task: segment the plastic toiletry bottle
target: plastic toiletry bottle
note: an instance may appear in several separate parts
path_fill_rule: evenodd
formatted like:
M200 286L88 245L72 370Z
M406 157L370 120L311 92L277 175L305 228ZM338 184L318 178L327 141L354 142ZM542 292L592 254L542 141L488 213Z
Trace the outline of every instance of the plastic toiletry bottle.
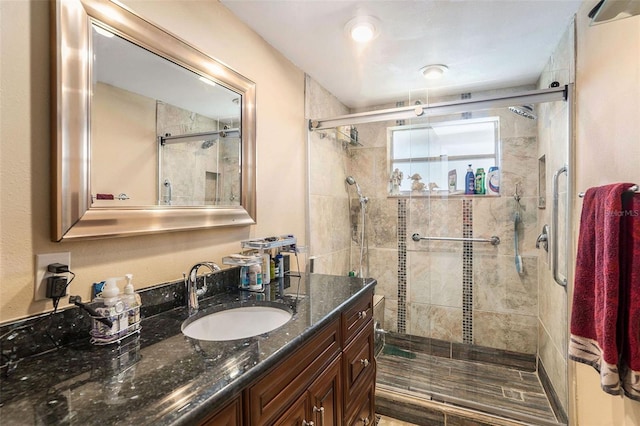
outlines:
M487 194L495 195L499 195L500 181L500 176L499 169L496 165L489 168L486 179Z
M261 264L257 263L249 266L249 290L254 291L263 291L262 277Z
M270 275L270 279L273 280L276 278L276 267L274 258L272 257L270 261L270 269L269 273Z
M262 256L262 266L261 268L263 272L262 276L262 280L263 284L269 284L270 282L270 254L268 253L263 253Z
M105 281L105 285L102 292L102 299L105 307L100 311L100 308L96 309L102 316L109 317L112 321L113 325L109 334L111 334L114 338L128 328L128 316L125 311L125 306L120 296L119 297L120 291L116 283L117 279L115 278L109 278Z
M452 193L456 191L457 181L457 171L454 169L448 172L448 188L450 193Z
M469 164L465 178L465 194L474 194L475 184L475 176L471 164Z
M486 193L485 186L485 173L484 168L478 168L475 177L475 185L474 190L475 194L483 195Z
M126 274L125 276L126 282L123 299L125 307L128 311L128 320L129 326L139 323L140 319L140 309L141 303L140 296L135 293L132 281L133 274Z
M275 257L275 272L276 278L280 278L284 277L284 261L282 253L278 253Z
M250 289L249 288L249 267L247 266L241 266L240 271L240 288L246 290Z

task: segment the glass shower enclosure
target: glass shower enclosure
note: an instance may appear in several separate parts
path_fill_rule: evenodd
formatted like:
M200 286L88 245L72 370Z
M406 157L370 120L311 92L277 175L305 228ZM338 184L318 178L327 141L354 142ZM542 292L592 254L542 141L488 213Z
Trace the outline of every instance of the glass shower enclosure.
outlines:
M567 198L569 182L571 110L570 105L571 85L546 89L517 88L490 94L470 94L463 99L442 100L414 97L403 106L321 120L310 117L310 204L309 231L313 271L342 275L368 264L368 275L377 279L376 296L384 306L379 335L385 342L377 358L377 410L401 419L412 410L397 411L398 401L413 401L423 416L439 419L450 405L475 413L543 424L566 424L568 405L566 341L567 337L567 292L553 277L567 280ZM343 179L353 176L367 197L365 239L358 238L363 222L357 195ZM473 173L476 190L471 194L466 179L469 168ZM542 235L544 224L548 230L556 222L551 234ZM403 418L420 424L416 418Z

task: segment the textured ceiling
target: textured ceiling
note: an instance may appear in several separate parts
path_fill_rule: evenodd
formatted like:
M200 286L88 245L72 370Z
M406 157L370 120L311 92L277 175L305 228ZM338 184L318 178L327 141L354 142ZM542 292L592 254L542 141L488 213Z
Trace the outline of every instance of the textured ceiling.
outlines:
M535 83L554 49L570 23L581 2L570 0L484 0L354 1L346 0L324 1L293 0L285 1L259 0L220 0L224 5L294 63L350 107L363 107L406 98L424 98L427 90L429 94L454 94ZM363 14L379 19L379 36L367 45L358 45L346 36L345 24L353 18ZM428 82L419 73L420 68L428 64L446 64L450 69L440 81Z

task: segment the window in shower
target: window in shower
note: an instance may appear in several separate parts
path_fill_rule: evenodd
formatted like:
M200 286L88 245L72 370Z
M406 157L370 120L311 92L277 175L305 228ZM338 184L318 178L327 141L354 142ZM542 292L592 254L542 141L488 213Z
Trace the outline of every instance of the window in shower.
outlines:
M435 185L444 194L452 193L448 190L448 177L451 170L456 170L456 193L464 193L464 181L468 166L471 164L474 172L483 167L486 174L492 166L500 166L499 139L499 117L479 118L424 124L392 127L388 128L389 177L396 168L404 174L400 186L400 193L410 194L412 181L410 177L417 173L421 176L421 180L427 187Z

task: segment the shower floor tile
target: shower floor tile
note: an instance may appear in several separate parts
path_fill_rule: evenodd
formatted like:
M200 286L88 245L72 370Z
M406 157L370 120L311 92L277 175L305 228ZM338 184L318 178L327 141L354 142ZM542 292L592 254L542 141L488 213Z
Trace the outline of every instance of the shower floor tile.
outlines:
M397 350L379 354L377 361L377 383L382 386L397 390L405 390L415 394L423 395L427 398L513 419L531 422L536 421L531 424L554 425L558 423L541 384L535 372L521 371L513 368L477 362L446 358L420 353Z

